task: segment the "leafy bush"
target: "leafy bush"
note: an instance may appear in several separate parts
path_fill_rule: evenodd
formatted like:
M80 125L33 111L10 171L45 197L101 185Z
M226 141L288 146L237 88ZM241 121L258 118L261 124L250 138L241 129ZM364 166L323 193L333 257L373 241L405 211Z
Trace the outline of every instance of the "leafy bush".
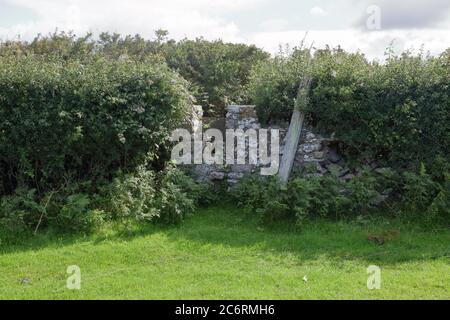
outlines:
M315 66L315 81L311 93L310 113L314 123L319 129L335 133L347 147L347 154L352 157L384 160L396 168L404 168L414 171L418 170L422 161L431 169L439 156L449 159L448 148L441 142L449 139L450 127L449 96L450 92L448 83L449 69L444 66L445 56L435 58L420 56L412 56L406 53L399 57L393 56L389 57L385 64L372 63L368 64L360 57L338 53L325 52L317 57Z
M448 80L450 76L450 49L438 57L430 57L422 55L414 56L406 52L400 56L388 55L386 63L368 62L362 54L349 54L340 49L317 50L312 57L307 50L295 49L289 54L281 55L269 61L260 63L253 71L248 89L260 117L265 122L289 119L292 110L300 81L307 74L313 78L310 94L310 104L306 110L309 123L320 131L330 133L335 132L342 143L344 153L351 159L366 161L368 159L384 161L397 169L418 170L422 161L431 170L431 174L443 182L442 163L449 163L449 153L446 141L450 141L450 89Z
M10 233L35 232L49 226L58 231L71 232L79 231L88 232L100 224L103 220L105 214L97 210L92 210L92 200L90 195L80 192L85 191L86 184L77 184L70 186L65 186L56 191L52 191L42 195L38 196L36 189L27 189L19 188L11 195L0 197L0 228L5 229Z
M292 219L298 224L317 218L347 219L370 215L376 215L381 212L408 219L418 219L429 224L442 223L448 225L450 216L450 208L449 180L447 175L445 185L440 184L433 181L431 175L427 174L423 165L419 173L407 172L400 174L394 171L387 170L381 174L367 169L363 170L353 179L346 181L333 173L322 176L293 177L285 188L282 188L275 177L247 176L231 189L230 194L233 201L240 207L244 208L248 213L255 214L265 223L282 219Z
M91 200L89 196L85 194L74 194L67 197L63 206L59 210L58 214L54 218L50 220L50 225L59 231L64 232L88 232L102 223L105 215L103 211L95 209L91 210L89 209L91 202Z
M163 53L169 66L180 73L183 77L193 83L191 89L199 104L203 105L207 115L224 116L226 112L226 105L231 103L240 104L249 102L245 87L247 84L251 69L257 62L267 60L268 54L254 46L250 46L243 44L239 44L225 43L221 41L210 41L200 38L195 40L191 40L185 39L179 42L169 41L162 47Z
M159 211L159 221L163 223L179 223L187 216L193 213L193 212L196 207L195 202L195 198L185 190L183 189L183 185L177 185L175 182L177 174L169 170L162 178L160 182L158 196L156 200Z
M211 195L211 191L208 184L200 184L196 182L190 177L178 169L169 166L168 168L156 174L152 171L141 167L133 173L122 175L114 179L112 183L104 187L97 201L96 206L109 213L112 219L134 219L142 221L159 221L165 223L179 223L199 206L211 203L214 199Z
M252 102L256 105L259 120L263 123L267 123L280 120L289 120L294 106L301 78L305 74L308 67L308 61L311 57L309 51L305 50L293 50L292 55L282 52L271 60L267 60L259 61L252 70L249 77L249 82L247 89Z
M119 173L111 182L104 185L97 194L91 191L89 183L84 183L65 186L56 191L52 191L39 198L34 189L28 190L18 189L14 195L0 197L0 228L17 233L31 231L49 227L60 232L89 232L100 225L106 220L122 221L126 222L132 220L148 222L179 223L199 206L210 204L216 199L210 185L197 183L190 177L183 172L170 166L161 172L156 173L140 165L134 172L125 174Z
M444 183L438 183L433 180L433 176L427 173L423 164L418 174L416 173L407 172L403 173L402 186L402 194L400 206L398 205L400 213L404 216L411 216L416 217L426 224L432 224L438 222L442 224L449 225L450 221L450 180L447 172Z
M98 205L103 209L110 214L111 218L116 219L132 218L139 220L151 221L159 215L156 205L155 198L157 193L156 188L155 174L151 171L147 170L143 167L139 167L134 174L119 174L110 184L103 188Z
M197 183L189 176L179 169L170 166L159 175L158 190L156 198L156 206L159 212L158 222L167 223L179 223L187 216L193 213L196 208L203 205L209 205L217 199L212 193L212 186L207 183Z
M402 193L403 197L402 196L403 205L406 210L414 212L421 212L426 211L433 201L439 192L439 188L437 183L433 182L432 177L427 173L425 168L423 164L422 165L419 174L411 172L405 172L403 176L404 181Z
M204 181L198 182L193 179L190 173L182 170L176 167L169 164L163 172L158 176L162 177L163 184L171 182L170 183L176 186L184 193L189 195L189 196L193 201L196 207L203 207L213 205L219 198L218 186L214 185L212 182Z
M428 207L426 213L426 220L432 222L437 221L443 224L450 225L450 179L447 178L447 180L443 187L440 189L436 196Z
M180 126L185 119L191 103L184 81L164 66L154 66L143 63L109 60L100 58L86 63L76 61L62 62L40 57L7 57L0 57L0 192L11 193L18 186L36 188L41 195L49 190L56 189L64 183L88 179L94 182L110 179L118 169L130 170L151 159L150 164L157 167L168 157L164 151L168 142L167 138L172 130Z
M37 199L36 193L36 189L17 189L13 195L5 196L0 198L0 227L12 233L18 233L30 230L36 226L39 220L39 217L44 213L44 208Z
M249 213L255 214L264 222L270 222L280 218L286 218L289 214L289 207L287 204L287 199L286 192L282 190L280 185L276 177L266 177L250 175L242 180L230 190L230 196L238 206L243 208Z
M282 218L288 218L293 219L299 224L306 220L319 217L340 218L355 217L362 214L368 214L374 206L380 196L379 183L373 174L366 172L350 181L346 182L335 175L328 175L320 177L296 177L289 182L286 188L282 189L276 178L250 177L246 178L232 189L231 196L238 205L250 212L258 214L262 221L267 222Z
M14 55L12 56L33 55L53 58L59 61L67 61L72 60L88 62L99 57L115 60L130 60L142 62L166 63L183 77L190 82L190 91L197 98L197 103L203 105L207 115L224 116L226 103L246 103L250 101L245 88L252 68L257 62L268 59L269 54L252 45L225 43L221 40L211 41L200 38L193 40L184 39L179 42L168 38L168 32L164 30L157 30L155 39L148 40L139 35L129 36L122 36L116 33L112 34L103 31L96 40L90 33L78 38L74 33L55 32L47 36L38 36L30 43L19 41L8 41L0 43L0 56Z

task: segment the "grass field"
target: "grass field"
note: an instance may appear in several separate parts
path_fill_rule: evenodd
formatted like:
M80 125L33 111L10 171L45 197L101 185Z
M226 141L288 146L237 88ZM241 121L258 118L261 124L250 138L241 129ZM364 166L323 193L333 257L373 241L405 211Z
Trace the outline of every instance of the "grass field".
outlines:
M450 231L445 229L425 231L417 225L382 221L364 225L342 222L314 222L297 231L287 225L264 229L240 212L229 207L201 210L179 227L165 227L149 225L142 227L109 227L92 236L57 237L53 235L39 235L15 245L0 243L0 298L5 299L240 299L380 299L386 298L450 299ZM381 290L367 290L367 268L370 264L381 267ZM71 264L81 268L81 290L66 289L67 268ZM382 246L366 239L371 234L377 234L396 228L401 232Z

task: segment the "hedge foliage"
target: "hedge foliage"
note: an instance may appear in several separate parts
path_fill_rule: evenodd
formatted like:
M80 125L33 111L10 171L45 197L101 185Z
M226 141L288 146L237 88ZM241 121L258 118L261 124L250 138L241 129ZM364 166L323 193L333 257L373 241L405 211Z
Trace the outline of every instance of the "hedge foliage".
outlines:
M147 162L150 166L158 166L158 159L164 156L164 149L171 131L181 125L190 109L192 102L184 80L164 66L138 62L113 60L99 57L90 61L63 60L31 55L27 56L5 56L0 58L0 194L11 193L19 186L34 188L41 194L74 181L88 180L92 182L111 179L117 170L132 170L137 166Z
M292 220L298 225L318 218L337 219L356 219L362 220L372 217L377 217L380 213L384 216L399 217L406 220L418 220L425 226L440 224L448 226L450 222L450 191L449 187L450 177L442 184L436 183L431 175L422 166L418 173L408 172L399 173L391 169L381 174L372 172L368 167L352 180L346 182L334 173L329 175L304 177L296 176L291 179L286 187L282 187L276 177L249 176L245 178L232 188L230 194L233 202L250 214L255 215L264 223L268 223L285 219Z
M190 83L189 88L198 103L204 107L205 114L209 116L225 116L227 103L242 104L248 103L250 99L245 88L248 82L251 69L257 62L268 60L269 54L253 45L226 43L220 40L210 41L200 38L193 40L185 39L178 41L168 38L168 32L164 30L157 30L155 39L148 40L138 35L132 36L123 36L119 34L101 33L98 39L94 39L90 33L82 37L78 37L72 33L56 32L47 36L39 36L30 42L5 42L0 44L0 55L37 55L45 57L53 57L59 60L84 60L101 55L113 60L130 59L142 62L149 61L155 61L159 63L165 63Z
M225 43L219 40L211 42L200 38L195 40L183 40L179 42L168 42L163 47L164 55L169 66L180 73L183 77L192 83L191 89L196 98L198 103L204 106L204 110L207 115L221 116L225 116L227 104L246 104L251 102L244 87L248 84L251 69L258 62L267 60L269 56L267 53L252 45Z
M39 195L36 189L19 188L11 195L0 197L0 237L5 235L12 236L22 233L29 233L49 229L58 232L66 233L77 232L91 232L110 221L121 222L126 226L130 223L141 222L179 223L187 216L193 213L197 207L209 204L216 199L208 184L199 184L183 172L168 165L165 169L158 171L151 170L142 165L130 173L117 172L112 181L92 190L90 180L69 184L57 189Z
M309 124L326 133L335 132L348 159L368 163L374 159L395 169L388 180L365 173L346 184L335 176L307 179L295 178L289 183L288 191L282 190L275 180L265 179L245 180L230 192L235 202L261 215L265 221L287 216L300 222L311 216L342 217L371 211L387 188L394 190L390 205L398 204L398 210L419 212L448 220L450 152L450 49L437 57L405 53L399 56L389 54L385 63L368 62L363 55L347 53L340 49L311 51L300 49L273 57L253 46L200 39L175 41L168 39L166 30L159 30L152 41L141 37L104 33L95 41L90 34L80 38L70 33L55 33L46 37L39 36L32 42L0 42L0 227L18 231L30 231L49 226L66 231L90 230L106 219L136 219L142 221L179 222L197 207L214 201L217 194L210 192L210 186L196 183L189 177L168 165L168 137L173 129L183 126L195 100L206 108L206 115L224 116L226 103L255 103L262 122L289 121L300 81L306 74L313 78L307 111Z
M306 50L295 49L292 53L278 56L267 62L260 63L253 71L248 89L256 104L259 115L263 121L269 122L289 119L301 78L308 74L313 80L310 96L310 104L306 111L311 125L322 131L329 133L335 132L337 137L343 142L342 149L350 158L380 160L398 168L418 170L422 161L438 179L443 180L444 173L448 172L450 156L449 144L450 138L450 49L437 57L405 53L399 56L389 55L385 63L368 62L362 54L350 54L338 49L318 50L313 54Z

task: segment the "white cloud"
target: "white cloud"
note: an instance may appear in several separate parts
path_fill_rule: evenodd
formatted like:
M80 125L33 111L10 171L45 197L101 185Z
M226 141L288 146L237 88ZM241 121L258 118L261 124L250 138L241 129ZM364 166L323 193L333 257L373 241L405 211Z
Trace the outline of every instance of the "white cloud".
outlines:
M394 50L399 53L405 50L410 49L417 51L423 46L425 50L435 55L441 53L448 48L450 41L450 34L447 30L431 29L400 30L378 31L368 33L360 30L352 29L346 29L344 30L332 30L308 31L306 42L308 44L314 43L314 47L318 48L322 48L328 45L332 47L340 46L344 49L353 52L359 51L366 54L369 59L376 58L382 60L384 56L385 49L394 41ZM292 47L300 44L307 31L305 30L291 30L293 31L271 32L263 32L255 33L247 40L273 53L277 52L280 45L288 44Z
M24 23L20 23L8 28L0 28L0 37L12 38L20 34L22 38L29 39L40 33L45 34L53 31L57 28L61 30L72 30L79 35L86 32L116 31L122 33L139 33L147 37L151 37L155 29L161 28L168 29L174 38L191 37L202 35L207 38L222 38L229 41L242 41L237 25L232 21L222 19L219 14L250 7L262 0L192 0L188 1L180 0L129 0L125 1L113 0L80 0L76 1L70 0L11 0L13 4L30 9L35 13L37 19Z
M288 21L283 19L270 19L262 22L260 25L261 28L268 31L280 31L285 30L288 25Z
M327 15L327 12L322 8L318 6L316 6L310 9L310 14L314 16L323 16Z
M155 29L162 28L169 30L171 38L179 39L185 37L193 38L203 36L208 39L222 38L227 41L253 43L272 52L277 52L280 44L299 44L308 30L307 41L314 42L316 47L322 47L327 44L334 46L340 45L350 51L362 50L370 58L382 58L385 49L393 39L398 50L412 48L419 49L422 44L435 55L443 51L450 45L450 19L441 21L439 26L435 25L421 28L416 27L383 29L370 32L354 26L348 29L332 30L309 30L304 26L294 30L287 29L300 20L308 21L309 16L308 11L302 12L295 18L279 18L279 12L269 12L267 19L268 0L126 0L7 0L14 5L31 10L34 14L34 18L7 28L0 28L0 38L14 38L21 34L22 39L32 39L37 33L46 34L56 30L72 30L79 35L89 31L96 33L103 31L118 32L122 34L134 34L138 33L147 38L152 38ZM373 2L379 4L387 3L387 0L364 0L364 2L359 1L356 10L349 7L348 11L355 10L346 18L360 16L366 13L364 5ZM266 19L261 22L256 19L251 19L241 12L245 12L265 15ZM322 7L314 7L310 11L311 15L320 16L328 14ZM398 0L420 11L425 7L417 4L420 0L411 0L407 3L403 0ZM335 1L326 8L334 11L343 7L343 2ZM439 3L444 9L446 0L428 0L432 3ZM250 26L247 33L241 31L239 23ZM338 19L338 14L328 15L330 19ZM239 16L247 21L237 20L233 16ZM399 10L383 9L392 12L399 12ZM290 7L287 0L285 9ZM325 19L314 19L318 22Z

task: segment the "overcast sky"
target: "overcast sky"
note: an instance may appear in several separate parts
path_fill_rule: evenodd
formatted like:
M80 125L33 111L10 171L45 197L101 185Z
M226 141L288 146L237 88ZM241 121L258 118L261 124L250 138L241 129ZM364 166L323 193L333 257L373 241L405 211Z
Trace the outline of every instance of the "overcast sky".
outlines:
M155 29L161 28L169 30L171 37L176 38L203 36L208 39L220 38L227 41L252 43L271 52L276 52L280 44L298 44L308 31L307 42L314 42L315 47L322 47L327 44L334 46L340 45L350 51L360 50L370 58L382 58L386 47L394 40L394 47L397 52L406 49L419 50L422 45L433 54L438 54L450 46L450 0L300 0L109 0L0 0L0 38L4 40L20 38L30 40L38 33L46 34L55 30L74 31L78 36L90 31L96 33L103 31L118 32L124 34L140 34L151 39Z

